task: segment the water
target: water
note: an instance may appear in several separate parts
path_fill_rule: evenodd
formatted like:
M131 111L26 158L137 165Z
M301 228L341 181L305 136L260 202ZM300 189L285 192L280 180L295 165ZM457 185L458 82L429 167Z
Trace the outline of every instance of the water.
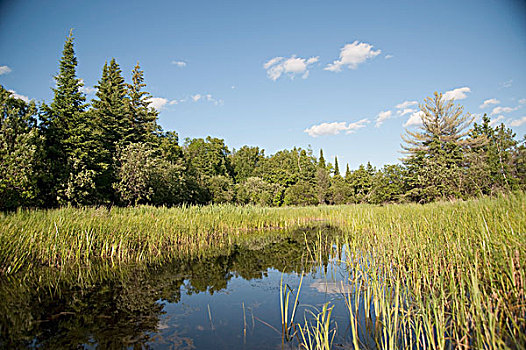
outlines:
M93 268L86 272L60 274L56 271L38 272L28 277L17 277L3 281L0 290L0 347L10 348L31 347L55 349L88 348L116 349L122 348L183 349L265 349L298 348L298 338L287 342L282 336L280 305L280 281L292 289L290 309L302 275L303 279L295 321L302 324L327 303L334 306L331 318L332 328L337 330L334 342L336 348L350 345L349 317L344 298L354 290L348 284L344 252L327 237L334 234L325 230L322 234L301 230L294 232L273 234L272 238L230 247L221 253L196 259L178 260L158 266L145 267ZM305 244L305 237L312 237L309 246Z

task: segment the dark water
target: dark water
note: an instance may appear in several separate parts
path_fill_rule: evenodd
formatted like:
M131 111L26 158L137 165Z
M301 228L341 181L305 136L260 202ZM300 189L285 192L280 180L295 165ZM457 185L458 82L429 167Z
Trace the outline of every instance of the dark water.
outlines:
M300 229L289 232L272 233L258 240L232 246L220 253L193 259L178 259L160 266L140 267L100 267L65 273L54 271L39 271L32 274L1 280L0 293L0 348L37 348L54 349L91 348L110 349L133 348L174 349L267 349L298 348L298 338L287 341L282 336L280 309L280 279L296 293L303 274L303 279L295 321L302 323L326 303L334 306L331 318L332 327L337 330L334 342L335 348L348 347L350 343L349 318L344 299L351 288L342 285L347 284L348 278L341 246L334 243L336 233L331 230L318 228L313 230Z

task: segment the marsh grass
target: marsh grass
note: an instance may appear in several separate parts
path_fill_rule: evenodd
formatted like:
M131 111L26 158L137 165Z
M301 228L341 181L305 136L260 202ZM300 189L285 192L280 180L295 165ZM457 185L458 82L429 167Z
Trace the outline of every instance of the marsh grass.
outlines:
M346 302L349 313L352 348L366 348L372 340L378 349L416 348L435 349L460 348L505 348L518 349L526 347L526 275L526 196L523 192L494 198L418 205L414 204L377 206L365 205L275 208L221 206L169 208L140 207L134 208L65 208L53 210L21 210L15 213L0 214L0 272L4 277L31 271L36 267L44 266L65 270L73 270L103 262L109 266L160 262L175 257L197 257L226 249L241 242L258 245L272 238L258 236L263 229L288 228L320 222L342 229L344 236L336 246L344 246L349 283L355 286L355 293ZM319 249L331 243L321 234L315 241L307 239L306 255L315 260L320 256ZM291 329L291 313L287 313L286 328Z
M389 206L382 208L371 208L361 216L352 216L351 225L343 226L346 231L345 258L349 284L354 285L354 293L346 295L345 300L349 315L350 347L354 349L369 348L372 341L377 349L451 349L455 348L500 349L521 349L526 347L526 301L525 297L526 215L525 197L522 193L492 200L485 199L467 202L441 203L423 206ZM316 241L311 244L312 255L316 255ZM357 231L349 230L351 226L362 228Z

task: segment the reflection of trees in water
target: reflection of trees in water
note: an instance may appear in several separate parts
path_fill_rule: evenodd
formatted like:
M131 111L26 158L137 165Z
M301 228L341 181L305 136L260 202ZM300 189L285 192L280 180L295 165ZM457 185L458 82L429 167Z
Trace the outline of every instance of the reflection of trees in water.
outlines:
M83 344L97 344L102 348L144 348L157 328L164 308L159 300L176 303L181 299L181 293L193 294L203 292L213 293L226 288L231 277L238 276L248 280L263 278L270 267L286 273L308 271L315 263L309 260L304 237L318 234L319 230L302 230L289 232L277 232L226 248L223 254L191 260L178 260L161 266L125 268L92 267L88 270L66 273L50 270L39 271L16 279L0 281L0 348L37 347L55 349L79 347ZM326 265L330 251L330 244L322 249L322 264Z

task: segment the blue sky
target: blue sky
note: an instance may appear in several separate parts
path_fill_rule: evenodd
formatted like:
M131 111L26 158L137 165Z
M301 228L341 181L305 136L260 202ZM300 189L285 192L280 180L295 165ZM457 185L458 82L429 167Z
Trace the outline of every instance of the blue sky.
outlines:
M93 87L99 79L104 62L115 57L128 81L134 64L139 61L145 73L147 88L160 112L160 123L164 129L178 131L180 138L213 136L223 138L229 147L239 148L245 144L262 147L268 155L285 148L311 146L315 154L322 148L328 161L338 156L340 165L348 163L352 169L368 161L377 166L398 162L405 127L416 128L418 103L435 91L446 93L474 115L489 113L494 120L505 123L521 137L526 133L526 6L524 1L435 1L122 1L23 1L5 0L0 2L0 84L18 95L39 101L50 101L63 45L70 28L74 28L75 48L79 63L77 75L85 81L88 99L93 97Z

